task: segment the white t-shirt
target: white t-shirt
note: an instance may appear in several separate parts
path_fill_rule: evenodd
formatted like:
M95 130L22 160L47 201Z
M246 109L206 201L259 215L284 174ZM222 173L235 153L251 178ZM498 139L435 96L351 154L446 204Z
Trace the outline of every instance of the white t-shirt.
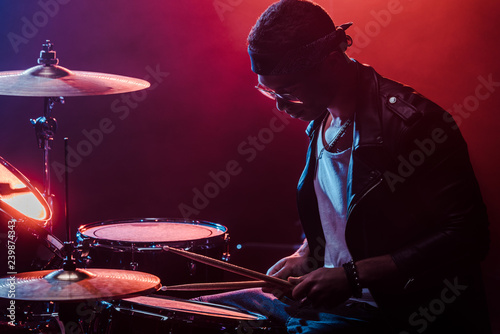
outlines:
M352 258L346 244L345 237L345 230L347 218L347 182L349 166L351 159L351 147L338 153L333 153L323 150L324 145L322 140L323 126L321 126L317 142L316 153L316 158L321 157L317 162L315 177L314 182L314 187L317 198L320 217L324 233L326 243L325 250L325 262L324 266L329 268L340 267ZM326 142L330 143L340 129L342 123L339 118L334 118L327 129L325 135ZM363 289L363 298L351 298L351 300L364 301L376 307L376 304L368 289Z

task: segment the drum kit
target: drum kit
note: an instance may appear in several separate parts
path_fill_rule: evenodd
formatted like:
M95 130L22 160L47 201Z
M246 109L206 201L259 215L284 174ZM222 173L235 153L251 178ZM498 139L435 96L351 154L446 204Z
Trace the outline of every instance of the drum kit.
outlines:
M51 113L56 103L65 101L63 97L126 93L148 88L150 83L139 79L110 74L69 70L59 65L51 41L45 41L37 65L24 71L0 72L0 95L44 97L44 115L33 121L39 146L44 152L44 190L41 194L20 171L0 156L0 258L4 277L0 279L0 332L7 333L218 333L222 330L228 333L270 331L271 327L265 316L229 307L183 299L166 295L170 291L196 291L232 289L270 285L291 288L287 282L228 263L228 234L225 226L205 221L151 218L104 221L88 224L78 228L76 242L70 240L68 219L66 219L68 240L64 243L52 234L52 195L50 187L49 156L57 124ZM222 269L250 277L255 281L210 283L222 279Z

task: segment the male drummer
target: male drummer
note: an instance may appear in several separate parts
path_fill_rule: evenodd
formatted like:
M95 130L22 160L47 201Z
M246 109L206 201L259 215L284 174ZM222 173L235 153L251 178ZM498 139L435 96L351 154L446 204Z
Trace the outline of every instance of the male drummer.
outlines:
M201 298L208 301L224 303L262 313L285 324L289 333L488 333L489 325L479 272L479 263L486 255L489 242L486 212L468 155L466 144L451 116L438 106L408 87L381 76L372 68L349 58L345 52L353 42L345 32L350 24L336 26L321 7L309 1L283 0L272 5L261 15L247 39L252 69L258 76L257 90L276 101L277 109L308 123L307 131L310 141L305 168L298 185L298 205L300 218L307 238L297 252L279 261L267 273L294 283L290 298L274 298L283 294L277 290L264 289L266 293L249 290Z

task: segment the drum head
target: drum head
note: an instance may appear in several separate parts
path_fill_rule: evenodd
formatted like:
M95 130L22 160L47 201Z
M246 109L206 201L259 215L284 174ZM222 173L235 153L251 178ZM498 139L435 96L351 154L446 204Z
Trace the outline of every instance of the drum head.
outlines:
M174 219L146 218L144 219L134 219L115 221L106 221L87 225L79 227L79 233L84 236L91 239L115 241L123 243L135 243L139 244L158 243L172 243L199 240L207 240L215 237L219 237L226 233L227 228L219 224L202 221L198 221Z
M37 189L30 184L29 180L25 177L15 168L0 156L0 209L13 218L19 220L28 219L33 220L44 226L51 217L51 211L49 205Z

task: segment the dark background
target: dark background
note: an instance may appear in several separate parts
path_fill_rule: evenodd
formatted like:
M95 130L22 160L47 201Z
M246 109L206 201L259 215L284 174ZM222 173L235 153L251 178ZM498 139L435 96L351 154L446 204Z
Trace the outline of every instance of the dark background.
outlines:
M306 124L298 120L277 121L283 131L271 132L270 125L276 117L273 102L261 96L254 88L256 77L250 70L245 37L259 15L272 1L260 0L151 1L44 0L3 2L0 6L0 71L25 69L35 65L42 43L46 38L53 41L61 65L70 69L110 73L148 79L154 86L145 92L134 95L128 107L122 96L66 97L66 105L57 105L53 114L59 125L51 154L53 163L63 164L63 137L68 136L74 153L70 181L70 207L73 236L78 226L101 220L137 217L183 217L180 205L195 208L188 217L220 223L229 228L234 262L262 271L300 242L301 236L295 205L295 186L303 166L307 141L304 131ZM498 1L381 0L367 1L318 1L332 16L336 24L353 21L349 32L355 41L350 56L375 67L379 73L412 86L454 115L469 145L470 155L489 210L492 242L490 255L482 265L492 316L500 309L492 303L500 298L497 282L500 277L499 260L499 152L500 138L498 134L500 87L492 86L487 98L478 99L476 89L481 83L480 77L500 83ZM34 131L28 120L43 115L43 99L0 96L0 155L27 176L37 188L42 189L42 151L37 148ZM211 174L225 170L229 161L236 161L239 168L224 187L212 188L213 193L199 210L194 207L195 193L213 182ZM52 185L55 196L54 235L64 240L63 214L64 189L60 171L53 169ZM114 129L89 146L85 133L95 133L103 119L108 119ZM262 139L254 156L240 151L250 147L250 136ZM150 76L155 70L163 73L157 78ZM234 249L237 244L244 245L241 250Z

